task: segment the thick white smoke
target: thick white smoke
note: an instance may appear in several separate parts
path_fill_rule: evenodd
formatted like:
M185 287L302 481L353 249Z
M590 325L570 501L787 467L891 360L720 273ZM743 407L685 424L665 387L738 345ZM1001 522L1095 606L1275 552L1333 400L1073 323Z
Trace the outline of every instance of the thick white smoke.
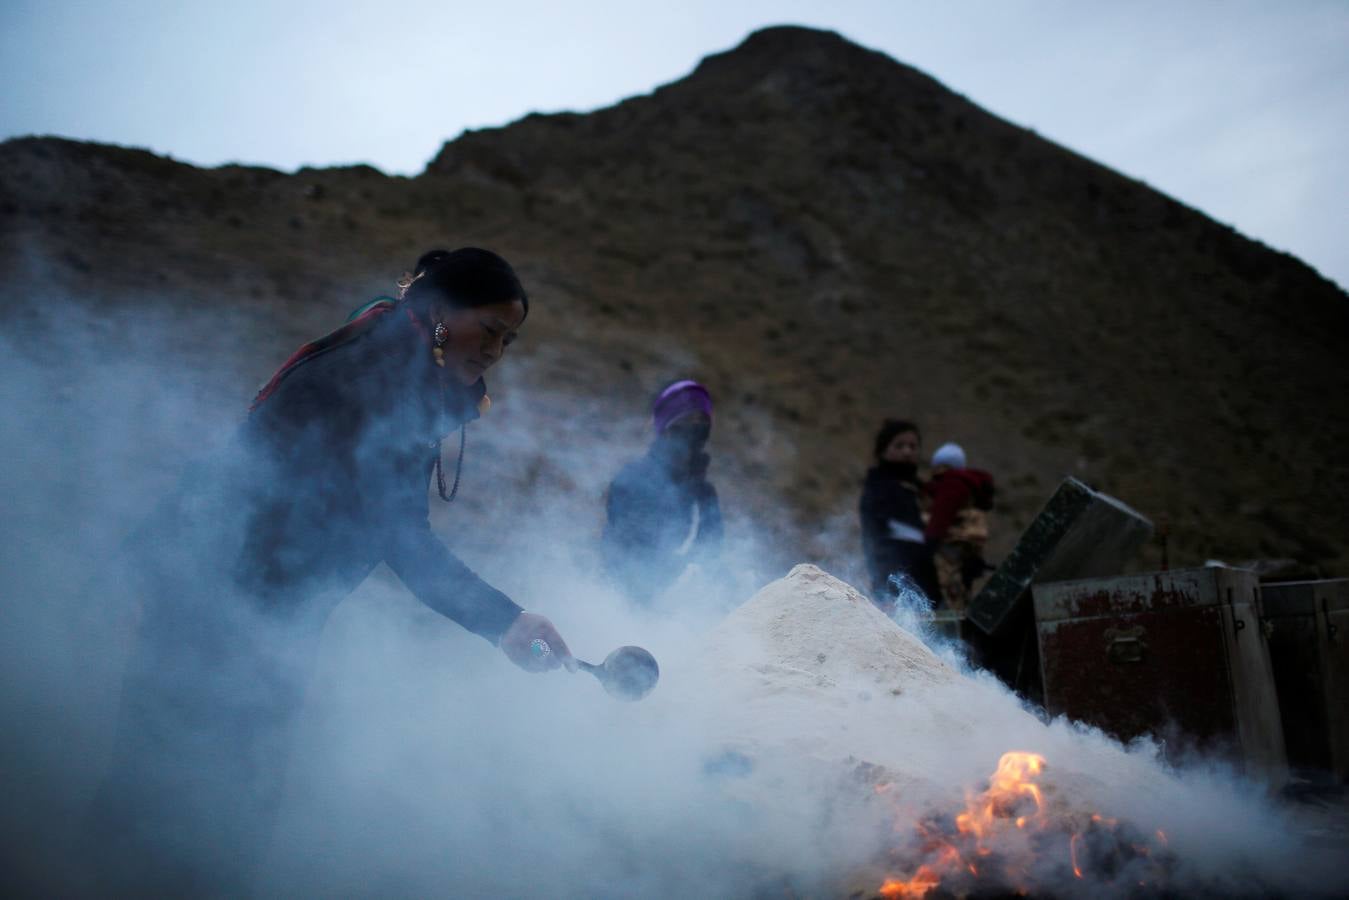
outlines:
M434 526L468 564L527 608L551 617L577 656L596 662L620 643L645 645L663 666L660 686L641 704L617 703L587 674L530 675L516 669L493 647L422 606L383 568L335 607L303 668L311 675L288 753L280 808L267 849L247 879L261 895L443 896L544 894L565 897L828 895L871 873L894 839L894 807L872 800L826 747L909 776L912 816L949 809L985 779L1004 750L1039 751L1109 815L1168 831L1180 864L1177 883L1232 893L1340 891L1345 876L1321 869L1325 852L1303 845L1294 824L1253 786L1216 767L1171 773L1145 745L1130 750L1059 721L1046 727L990 678L962 674L946 656L953 676L880 701L856 699L868 686L839 681L839 692L782 692L725 662L762 651L750 633L716 628L727 612L784 570L774 562L784 552L753 527L776 514L769 498L755 498L751 515L732 507L753 488L730 485L725 570L689 575L652 610L633 609L599 575L597 549L605 484L644 444L643 409L618 410L574 398L584 385L527 393L520 373L542 361L523 349L508 355L493 380L499 408L471 428L461 498L448 507L433 499ZM135 615L100 578L135 523L175 486L191 458L224 445L273 359L257 359L245 321L145 314L91 318L86 307L70 307L41 322L9 325L0 348L0 385L8 420L0 446L3 511L3 758L9 799L0 825L12 887L34 894L88 889L74 846L82 816L109 761L122 667L130 650ZM712 479L723 477L731 452L714 430ZM802 736L822 735L815 752L798 752ZM758 754L742 753L747 732Z

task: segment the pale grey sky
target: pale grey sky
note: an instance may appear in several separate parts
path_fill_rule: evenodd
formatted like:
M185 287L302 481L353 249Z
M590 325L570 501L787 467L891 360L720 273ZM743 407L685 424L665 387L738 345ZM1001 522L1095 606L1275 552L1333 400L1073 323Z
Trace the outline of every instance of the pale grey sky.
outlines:
M447 140L466 128L503 125L531 111L592 110L683 76L705 55L731 48L757 27L786 23L825 27L922 70L994 113L1141 180L1280 250L1294 253L1343 286L1349 280L1349 0L1170 0L979 0L791 2L687 0L681 3L497 0L493 2L246 0L207 3L196 0L0 0L0 138L39 133L138 146L204 166L236 161L285 169L361 161L393 173L415 174Z

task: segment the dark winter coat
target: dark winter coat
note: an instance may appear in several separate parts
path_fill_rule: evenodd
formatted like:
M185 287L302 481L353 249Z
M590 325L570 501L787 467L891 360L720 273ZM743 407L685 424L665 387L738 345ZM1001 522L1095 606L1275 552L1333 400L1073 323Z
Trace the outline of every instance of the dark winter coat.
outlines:
M645 603L672 584L690 562L707 562L718 555L724 531L717 493L701 472L683 473L675 471L654 447L651 452L625 466L610 486L606 506L607 520L603 535L603 553L607 572L632 599Z
M467 388L447 378L400 308L383 316L367 334L307 361L286 376L273 395L259 405L241 429L241 443L256 467L242 487L249 506L248 536L239 560L238 579L271 604L301 604L316 588L352 589L383 561L424 604L494 642L514 620L521 608L468 570L431 531L428 519L428 487L442 439L478 416L477 406L486 392L482 380Z
M924 526L919 499L919 488L914 467L882 463L869 470L865 479L859 505L864 552L874 592L879 596L889 596L893 591L889 584L890 575L901 572L912 578L929 597L937 597L935 576L930 551L924 540Z
M187 474L179 490L153 514L109 579L141 608L139 639L127 665L114 759L86 824L84 851L101 875L103 893L149 894L246 893L248 874L265 847L278 801L291 724L303 697L316 637L331 608L383 561L424 604L494 642L516 618L521 608L477 577L432 533L427 519L429 481L442 438L475 417L485 387L446 383L425 339L401 308L383 314L358 336L304 358L251 414L225 449Z

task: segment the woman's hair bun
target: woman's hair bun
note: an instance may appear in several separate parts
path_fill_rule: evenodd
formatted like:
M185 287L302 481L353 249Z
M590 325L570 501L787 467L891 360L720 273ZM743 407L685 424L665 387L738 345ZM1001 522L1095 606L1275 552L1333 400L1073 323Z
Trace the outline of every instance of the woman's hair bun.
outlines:
M421 274L433 265L450 257L450 252L443 249L433 249L423 254L417 261L413 272L414 276Z
M450 251L435 249L424 253L417 261L416 268L411 277L400 283L404 287L403 296L414 304L424 304L438 297L457 307L474 307L514 300L520 301L527 316L529 309L529 298L517 275L505 259L490 251L474 247L465 247Z

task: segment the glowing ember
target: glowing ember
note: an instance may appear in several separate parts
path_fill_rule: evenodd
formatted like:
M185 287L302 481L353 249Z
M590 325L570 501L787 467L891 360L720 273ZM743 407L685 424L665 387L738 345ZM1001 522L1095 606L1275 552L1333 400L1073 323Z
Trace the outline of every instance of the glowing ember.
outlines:
M887 877L877 893L886 898L923 897L938 887L953 893L983 893L991 889L1029 893L1034 886L1063 879L1095 879L1104 883L1156 884L1166 872L1165 834L1156 831L1157 852L1147 845L1150 839L1125 835L1133 830L1097 813L1075 826L1070 816L1051 817L1039 779L1047 767L1044 758L1034 753L1010 752L1003 755L984 792L967 792L964 810L951 820L933 816L915 824L917 844L895 855L922 860L910 878ZM879 785L876 794L886 794L892 785Z
M940 877L930 867L923 865L913 879L906 882L901 882L891 879L886 880L880 889L879 893L881 897L890 898L923 897L929 890L939 885Z

